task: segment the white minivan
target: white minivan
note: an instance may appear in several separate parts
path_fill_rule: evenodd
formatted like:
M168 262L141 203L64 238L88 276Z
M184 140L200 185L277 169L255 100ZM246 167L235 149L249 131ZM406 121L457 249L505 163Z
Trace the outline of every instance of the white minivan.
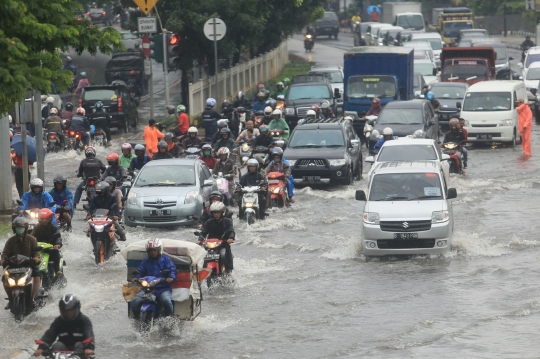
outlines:
M528 102L528 95L523 81L494 80L479 82L469 87L464 98L463 104L457 103L458 107L461 107L461 117L465 119L465 128L468 133L468 137L467 142L506 142L515 145L519 135L518 127L518 116L515 104L518 99L523 99Z

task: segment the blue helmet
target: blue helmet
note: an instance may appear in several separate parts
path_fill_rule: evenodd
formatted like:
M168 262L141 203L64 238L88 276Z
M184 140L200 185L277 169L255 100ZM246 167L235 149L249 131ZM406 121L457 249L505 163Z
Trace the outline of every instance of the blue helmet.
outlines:
M81 72L80 75L82 78L86 78L87 76L86 72Z
M430 93L429 91L426 95L426 99L431 101L432 100L434 99L434 95L433 92L430 91Z
M212 107L214 107L216 104L216 100L213 98L208 98L206 101L206 105Z
M96 110L100 110L103 109L103 105L104 106L102 102L101 101L97 101L99 102L96 102L95 106L94 106Z

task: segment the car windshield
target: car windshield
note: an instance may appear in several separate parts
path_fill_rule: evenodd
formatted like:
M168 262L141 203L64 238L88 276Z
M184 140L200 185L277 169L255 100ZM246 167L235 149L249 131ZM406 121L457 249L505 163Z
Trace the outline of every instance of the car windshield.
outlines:
M422 111L419 109L407 108L395 109L385 108L381 112L377 121L377 125L383 125L398 124L402 125L419 124L423 124L422 117Z
M415 74L413 77L413 85L414 89L419 89L420 87L420 80L419 76Z
M328 129L324 130L318 129L310 129L308 130L304 130L294 131L289 143L288 147L293 148L339 147L344 147L344 138L341 130Z
M497 54L496 59L496 64L503 64L507 62L507 53L506 48L503 44L503 46L492 46L496 53Z
M453 86L434 86L431 88L431 92L433 92L435 98L452 99L463 99L465 94L465 88L461 87Z
M93 8L91 9L90 10L90 14L100 14L104 12L105 11L101 8Z
M326 21L336 21L338 20L337 15L333 12L325 12L323 20Z
M433 71L434 67L433 64L429 63L414 63L414 72L416 72L420 73L424 76L433 76Z
M308 86L290 86L287 100L292 101L292 100L309 99L330 99L330 91L327 86L310 85Z
M527 80L540 80L540 68L529 68L527 72L526 79Z
M398 17L398 21L396 25L408 29L420 30L424 28L423 16L419 15L406 15L404 16L400 16Z
M436 38L432 39L423 38L419 38L415 39L414 38L410 41L413 42L426 42L426 41L430 43L432 49L435 50L441 50L442 48L441 40Z
M465 99L463 105L463 111L507 111L512 108L511 103L511 92L470 92L466 94Z
M525 65L526 69L527 68L531 65L529 64L540 61L540 53L538 54L528 54Z
M325 71L327 72L319 71L312 71L308 74L313 75L322 75L326 77L332 83L343 83L343 77L340 71Z
M446 60L444 64L444 79L458 79L463 80L481 78L487 78L488 74L488 67L485 60Z
M444 37L457 37L459 33L460 30L465 29L470 29L474 28L472 22L446 22L444 25Z
M112 100L116 98L117 98L117 96L115 90L109 89L95 89L91 90L85 89L83 98L85 101L100 100Z
M347 96L351 98L356 98L395 97L396 93L396 86L395 79L391 76L371 76L367 77L361 76L354 76L349 78L347 85Z
M160 166L147 166L143 167L139 175L135 184L135 187L174 186L182 186L195 185L195 175L194 166L190 165L175 165L167 166L164 165Z
M393 161L414 161L435 160L439 160L434 146L430 145L412 145L408 144L401 146L383 146L380 151L377 160L378 162Z
M369 201L397 201L426 200L438 200L443 199L441 187L440 178L437 173L394 173L390 174L378 174L374 176L369 193Z

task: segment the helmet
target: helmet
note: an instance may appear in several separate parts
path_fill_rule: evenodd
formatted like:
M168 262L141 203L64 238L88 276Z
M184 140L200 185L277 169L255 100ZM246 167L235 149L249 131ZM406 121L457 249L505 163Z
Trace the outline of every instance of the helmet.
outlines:
M87 75L86 72L81 72L80 75L82 78L86 78Z
M173 133L169 132L167 132L164 137L164 140L174 140L174 136L175 137Z
M320 107L322 109L328 109L330 108L330 104L326 101L322 103Z
M48 103L53 104L54 102L54 98L51 96L50 96L46 98L46 103Z
M228 127L228 120L226 119L221 119L217 121L217 124L220 129L226 127Z
M63 175L59 174L54 177L53 182L54 184L58 183L62 183L64 186L67 182L67 181Z
M286 77L286 78L283 79L283 82L285 86L288 86L290 83L290 79Z
M225 127L226 128L222 128L220 131L220 135L226 134L230 136L231 132L229 128Z
M266 125L261 125L259 128L259 132L268 132L269 130L268 126Z
M196 127L192 126L193 127L189 127L187 132L188 134L193 133L198 134L198 129Z
M258 91L259 90L261 90L265 89L265 85L263 83L259 83L257 86Z
M95 157L96 155L96 151L94 147L90 146L85 149L85 156L87 157L91 156Z
M163 246L162 242L160 239L156 238L152 238L150 239L149 239L145 246L146 251L150 250L151 249L158 249L160 255L162 254Z
M146 149L144 145L140 144L137 144L134 149L136 153L136 151L141 151L145 152Z
M277 114L281 119L282 113L282 111L278 109L277 109L273 111L272 115L276 116Z
M175 107L171 105L169 105L165 106L165 107L169 114L171 114L175 113Z
M98 101L94 106L96 110L99 110L103 109L103 103L100 101Z
M85 115L85 109L82 107L78 107L76 111L76 113L81 115Z
M129 143L125 143L123 144L122 144L121 148L122 150L127 149L131 150L132 148L131 144Z
M206 105L212 107L214 107L216 104L216 100L213 98L208 98L206 101Z
M226 100L225 99L222 103L221 107L223 108L221 109L225 109L231 106L231 105L230 101Z
M219 212L224 213L225 211L225 205L221 202L215 202L211 204L210 208L210 212Z
M36 187L43 187L43 183L44 184L42 180L38 178L35 178L30 181L30 186L31 188Z
M277 155L278 156L281 158L283 157L283 150L279 147L274 147L271 152L272 156L273 157Z
M158 145L158 149L161 148L163 148L168 149L168 145L165 141L161 140L162 141L159 141Z
M73 62L72 61L72 57L71 56L67 56L66 58L66 62L69 63Z
M432 93L431 91L427 93L425 97L426 97L427 100L431 100L430 101L434 99L434 96L433 91Z
M226 155L228 157L230 153L230 152L229 148L225 147L221 147L218 151L217 154L218 156L222 155Z
M271 99L267 101L267 105L273 108L275 108L276 104L276 100L272 99Z
M459 120L456 118L452 118L451 120L450 118L449 125L450 127L454 127L458 125L459 124Z
M251 166L255 166L257 167L259 166L259 162L254 158L252 158L248 160L246 165L247 167Z
M319 105L315 104L311 106L311 110L315 110L313 111L318 112L320 109Z
M272 114L273 110L270 106L266 106L264 110L264 114L268 116L270 116Z
M284 83L283 82L279 82L275 85L277 86L281 86L284 87Z
M49 114L52 115L56 115L58 114L58 110L57 109L53 107L53 108L50 109Z
M245 113L246 111L244 107L241 106L237 108L237 112L241 113Z
M184 105L180 104L177 106L177 110L180 114L180 112L186 112L186 107Z
M109 194L110 188L109 184L107 182L103 181L104 182L99 182L96 186L96 194L100 195L105 196Z
M108 154L106 158L107 162L113 162L113 161L118 163L119 161L119 155L113 152L113 153Z
M66 294L59 300L59 306L60 312L62 319L69 321L76 319L79 315L81 304L79 300L75 295L71 294ZM71 310L76 310L71 314L66 312Z
M73 109L73 104L70 102L68 102L65 106L66 110L68 111L72 111Z
M257 99L263 99L267 96L263 93L265 92L258 92L257 95Z
M212 199L216 197L218 198L218 202L222 202L223 196L224 195L220 192L218 191L214 191L210 193L209 198L210 202L212 202Z
M313 116L314 119L316 115L316 112L313 110L311 109L307 111L306 116L306 117Z
M52 220L54 214L53 213L49 208L42 208L38 213L38 219L45 219L49 220L50 219Z
M25 227L27 230L29 224L28 219L24 217L17 217L13 220L12 224L12 228L14 233L15 233L15 227Z
M378 98L374 98L372 101L373 104L377 104L380 103L380 99Z
M393 130L389 127L387 127L383 129L383 134L384 136L389 135L391 135L389 136L393 135Z
M237 100L242 100L245 96L243 92L241 91L240 90L237 94Z
M136 76L136 74L137 74L135 70L131 70L129 74L132 76Z
M212 146L209 144L205 144L202 146L202 150L207 149L208 149L212 150Z
M117 181L115 177L111 176L107 176L104 181L108 183L110 187L110 185L112 185L116 186Z

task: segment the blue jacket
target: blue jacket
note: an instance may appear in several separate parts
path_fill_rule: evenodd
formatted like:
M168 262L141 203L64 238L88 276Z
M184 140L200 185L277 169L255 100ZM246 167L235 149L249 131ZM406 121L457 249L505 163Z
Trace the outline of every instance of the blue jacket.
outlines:
M266 102L262 102L255 101L252 108L253 111L265 111L263 110L267 107Z
M385 142L386 141L384 136L382 136L376 143L374 146L374 149L373 149L375 153L378 153Z
M71 217L73 217L74 209L73 203L74 199L73 200L73 195L70 189L66 187L59 192L55 190L57 189L55 188L52 189L48 192L56 203L58 207L64 207L66 206L70 208L70 209L69 213ZM64 200L68 200L67 204L64 205L63 202Z
M37 194L31 190L25 193L24 193L21 199L23 205L18 207L18 211L37 208L40 209L45 208L49 208L54 213L56 212L56 205L49 207L49 204L54 201L52 197L48 192L44 192ZM53 216L52 224L56 225L57 224L56 220L56 216Z
M170 258L164 255L160 255L157 259L152 259L148 257L143 260L138 267L138 275L133 276L136 278L141 278L147 276L152 276L160 278L164 277L163 276L162 271L167 269L171 271L169 272L168 278L176 279L176 268L174 264ZM164 291L172 291L172 287L170 283L166 282L155 285L154 293L158 298Z

